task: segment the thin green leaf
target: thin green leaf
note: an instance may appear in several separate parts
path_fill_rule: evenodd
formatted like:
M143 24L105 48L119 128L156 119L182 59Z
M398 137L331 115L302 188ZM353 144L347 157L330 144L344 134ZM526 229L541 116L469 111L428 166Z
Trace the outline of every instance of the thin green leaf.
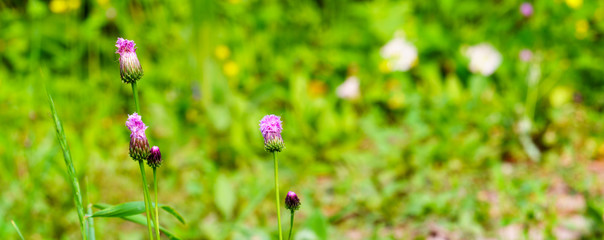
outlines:
M135 216L131 216L121 217L122 219L142 225L147 226L146 219L144 216L140 215L133 215ZM163 227L160 226L160 231L162 232L171 239L175 240L179 240L182 238L180 238L173 233L169 231ZM97 203L99 204L94 204L94 208L95 207L102 210L113 206L109 204Z
M180 214L173 208L172 207L161 204L159 204L159 206L160 208L174 216L175 218L183 224L186 224L184 219L181 214Z
M120 204L106 208L91 215L91 217L123 217L135 215L144 213L145 209L144 202L140 201L133 202L129 202ZM179 221L184 224L186 224L184 219L181 214L177 212L174 208L163 204L159 204L159 207L173 216ZM95 207L103 206L105 205L101 205L95 204ZM152 203L152 207L155 207L154 203Z
M217 178L214 187L214 199L217 207L224 216L228 219L230 219L232 215L236 200L235 191L231 182L229 178L223 174L220 174Z
M15 220L11 220L11 222L13 226L18 234L20 236L21 240L24 240L24 238L19 228L14 221Z
M66 136L62 125L55 108L54 102L51 95L47 89L47 94L48 96L51 113L55 124L56 134L61 146L63 152L64 160L71 181L70 181L73 191L73 195L79 219L82 238L86 240L87 238L84 216L84 208L82 202L82 196L79 183L71 157L69 147L67 143Z
M123 217L135 215L145 212L145 206L143 201L137 201L133 202L128 202L109 207L103 209L103 210L95 212L91 217ZM94 205L97 207L97 204Z

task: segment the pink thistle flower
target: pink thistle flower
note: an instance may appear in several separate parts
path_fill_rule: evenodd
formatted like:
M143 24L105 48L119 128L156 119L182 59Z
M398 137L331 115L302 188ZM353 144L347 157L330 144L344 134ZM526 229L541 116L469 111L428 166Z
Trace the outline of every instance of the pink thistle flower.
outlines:
M149 145L148 140L146 136L145 131L147 127L142 121L141 116L136 113L128 116L128 120L126 121L126 125L131 132L130 138L131 136L129 151L130 149L130 156L135 160L139 161L146 160L149 154Z
M150 153L147 159L147 163L150 167L155 168L159 167L161 165L162 161L161 153L159 147L157 146L153 146L150 151Z
M293 212L294 211L298 210L301 204L300 200L294 191L289 191L285 199L285 207Z
M533 8L532 4L528 3L529 2L525 2L521 4L520 9L521 14L526 17L530 17L533 13Z
M115 46L118 48L115 53L120 54L120 60L119 58L120 66L120 72L121 78L124 83L132 83L138 81L143 75L143 71L139 61L137 57L135 45L134 41L126 40L128 39L118 38Z
M129 129L131 132L131 137L142 137L146 138L145 131L148 127L146 126L142 120L142 117L136 113L131 114L133 115L128 115L128 120L126 121L126 125Z
M281 135L282 130L283 130L282 126L282 122L278 116L271 114L272 115L267 115L260 120L260 130L263 136L265 143L265 150L269 152L276 152L274 151L280 152L284 148L284 144Z

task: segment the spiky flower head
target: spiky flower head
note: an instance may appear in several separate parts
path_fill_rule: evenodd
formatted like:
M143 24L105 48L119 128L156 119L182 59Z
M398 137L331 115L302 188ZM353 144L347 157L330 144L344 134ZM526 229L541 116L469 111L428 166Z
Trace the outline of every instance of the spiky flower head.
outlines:
M285 199L285 207L293 212L294 211L298 210L301 204L300 200L294 191L289 191Z
M161 166L162 160L161 154L160 150L158 146L153 146L150 151L150 153L147 159L147 163L150 167L155 168Z
M118 38L115 46L118 48L116 53L120 54L119 62L120 64L120 73L122 81L127 84L135 82L140 79L143 75L143 71L140 63L137 57L135 45L134 41L126 40L128 39Z
M142 121L141 116L136 113L132 114L133 115L128 115L128 120L126 121L126 125L131 132L130 138L131 137L129 151L132 158L136 161L142 161L146 160L149 155L149 145L148 140L146 136L145 131L147 127Z
M260 130L263 136L265 145L265 150L268 152L279 152L284 148L284 144L283 140L281 136L282 129L282 122L278 116L271 114L272 115L267 115L260 120Z

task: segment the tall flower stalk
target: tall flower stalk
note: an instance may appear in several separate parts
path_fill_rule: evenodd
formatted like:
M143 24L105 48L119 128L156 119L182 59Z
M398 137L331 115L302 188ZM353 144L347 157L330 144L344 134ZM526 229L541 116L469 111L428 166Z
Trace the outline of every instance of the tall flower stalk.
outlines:
M279 191L278 172L278 161L276 157L276 153L274 152L273 151L274 165L275 191L276 206L278 221L278 223L279 239L282 240L282 231L280 213L280 206L279 201L280 203Z
M291 240L291 238L293 230L294 218L294 214L299 208L301 204L300 200L294 191L289 191L285 199L285 205L286 209L290 210L291 213L290 228L288 240Z
M155 146L151 147L151 152L147 160L147 163L153 170L154 185L155 203L154 208L155 206L155 216L154 214L155 222L155 228L157 239L160 239L160 235L159 214L158 191L158 186L156 170L160 165L161 167L162 160L161 153L159 147Z
M120 75L121 79L124 83L131 84L136 109L135 113L129 116L126 126L130 129L131 133L130 148L129 148L132 159L138 162L141 174L143 185L143 189L147 223L149 234L149 238L153 239L152 221L151 220L152 216L150 208L150 200L146 177L143 161L146 161L150 153L149 144L145 134L147 127L142 121L138 113L140 113L140 107L137 88L137 82L143 75L143 71L136 54L135 42L122 38L118 38L115 46L119 49L115 52L120 55L119 61L120 65Z
M150 205L149 195L145 171L143 162L146 160L150 152L149 148L149 144L145 134L147 127L142 121L141 117L136 113L129 115L127 123L126 121L126 126L130 129L131 133L130 148L129 148L132 159L138 162L141 174L143 185L143 189L147 222L150 238L153 239L153 233L152 229Z
M279 239L282 240L282 231L280 213L280 204L278 176L278 161L276 156L276 152L281 152L284 148L284 144L283 140L281 136L282 129L282 122L279 116L272 115L267 115L260 120L260 130L263 136L265 145L265 151L273 153L274 167L275 189L275 194L277 214L278 224Z

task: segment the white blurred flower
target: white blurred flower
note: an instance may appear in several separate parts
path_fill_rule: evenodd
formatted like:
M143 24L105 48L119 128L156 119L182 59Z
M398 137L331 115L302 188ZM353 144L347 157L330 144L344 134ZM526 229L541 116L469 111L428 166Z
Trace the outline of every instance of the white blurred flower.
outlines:
M345 99L354 99L358 97L360 93L360 83L359 79L355 76L350 76L340 85L336 88L336 93L338 97Z
M486 43L482 43L477 45L469 47L465 52L465 55L470 59L469 68L471 72L476 73L478 72L484 76L489 76L495 72L502 62L502 55L491 45Z
M412 44L401 37L395 37L382 47L380 51L382 58L386 59L388 64L388 68L393 71L406 71L410 69L413 65L413 63L417 60L418 54L416 47Z

